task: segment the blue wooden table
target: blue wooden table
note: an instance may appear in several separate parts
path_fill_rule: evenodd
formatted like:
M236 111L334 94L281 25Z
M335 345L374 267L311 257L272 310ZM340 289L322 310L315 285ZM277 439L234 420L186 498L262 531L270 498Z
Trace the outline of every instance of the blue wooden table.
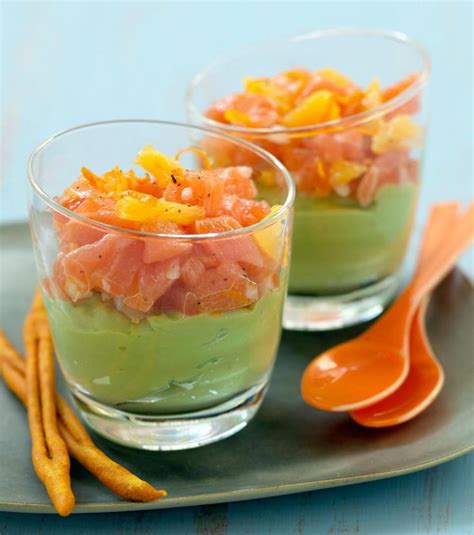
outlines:
M470 535L474 534L472 508L473 500L472 471L474 455L469 455L435 468L418 473L383 481L263 500L180 509L131 513L91 515L78 515L65 519L55 516L38 515L4 514L0 517L0 533L34 535L38 533L52 535L128 534L193 535L345 535L410 535L414 534L445 535L451 534Z
M473 196L472 159L472 2L326 2L301 3L291 2L256 3L102 2L3 2L2 7L2 78L1 82L2 172L0 222L26 218L26 160L33 147L52 133L74 125L102 119L141 117L184 120L183 91L192 75L219 54L265 38L290 35L324 27L345 26L379 27L405 31L421 41L433 54L433 74L431 82L431 127L419 218L423 218L431 201L448 198L463 199ZM465 535L474 534L474 454L427 471L373 483L250 502L152 512L106 515L78 515L65 520L54 516L0 514L0 534L21 533L141 533L229 535L234 534L420 534ZM472 256L463 259L463 265L472 273Z

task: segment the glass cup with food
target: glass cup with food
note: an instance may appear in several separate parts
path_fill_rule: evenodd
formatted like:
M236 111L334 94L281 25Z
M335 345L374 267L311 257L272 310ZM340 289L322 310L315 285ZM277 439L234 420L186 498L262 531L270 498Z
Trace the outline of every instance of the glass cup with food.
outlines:
M290 172L296 185L295 215L288 299L285 307L284 328L302 330L323 330L343 327L371 319L381 312L396 291L398 278L412 230L419 192L426 123L425 87L429 76L430 62L426 51L406 35L394 32L343 29L319 31L285 40L256 46L212 64L194 78L188 91L187 106L190 119L261 146L278 158ZM219 165L245 165L247 157L238 150L221 151L217 144L209 151L218 153ZM276 183L271 173L260 173L258 188L271 198Z
M285 169L272 155L241 140L188 125L156 121L113 121L77 127L54 136L38 147L30 158L28 171L31 187L30 220L40 284L60 366L71 393L85 419L99 434L124 445L153 450L175 450L203 445L227 437L243 428L257 411L268 385L280 339L282 309L287 288L293 183ZM223 150L239 150L257 165L220 167L205 151L210 142L219 143ZM267 201L258 190L255 179L259 173L271 173L280 192Z

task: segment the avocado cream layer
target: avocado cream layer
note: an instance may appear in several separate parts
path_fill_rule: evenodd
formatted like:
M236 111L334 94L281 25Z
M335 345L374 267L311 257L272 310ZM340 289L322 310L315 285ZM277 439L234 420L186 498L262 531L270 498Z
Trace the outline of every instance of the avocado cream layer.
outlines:
M350 200L314 199L298 193L296 200L289 289L290 293L313 294L332 294L353 290L396 272L402 262L410 235L417 202L418 185L411 183L400 185L385 185L380 188L372 205L367 208L362 208Z
M95 297L76 304L59 300L46 302L59 361L67 380L99 402L127 411L144 414L169 414L200 410L220 404L264 381L270 371L279 344L282 308L284 292L280 288L269 293L252 306L219 314L202 314L191 316L176 314L151 315L135 324L122 314Z

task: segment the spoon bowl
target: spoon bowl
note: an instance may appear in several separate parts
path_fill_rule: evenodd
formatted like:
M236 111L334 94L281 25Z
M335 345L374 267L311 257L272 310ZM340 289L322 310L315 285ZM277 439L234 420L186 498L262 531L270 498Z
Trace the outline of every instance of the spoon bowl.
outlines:
M408 373L409 365L402 351L379 342L378 340L368 340L362 336L327 350L310 363L303 375L301 382L301 392L305 402L319 409L330 411L351 411L364 408L377 402L393 393L403 382Z
M474 203L470 204L467 210L460 215L458 203L443 203L433 207L425 229L419 255L419 261L414 278L385 314L364 333L353 340L330 349L318 356L309 364L302 377L301 388L303 399L309 404L317 408L330 411L354 411L366 408L394 393L408 375L409 365L410 334L413 320L419 306L426 297L455 264L458 257L474 239L474 229L472 225L474 214Z
M410 338L410 369L407 377L399 389L384 399L366 408L351 412L351 417L358 423L367 427L386 427L401 424L413 418L422 412L432 403L439 393L444 383L444 373L440 364L437 360L427 338L424 320L426 308L426 302L419 308L412 326Z

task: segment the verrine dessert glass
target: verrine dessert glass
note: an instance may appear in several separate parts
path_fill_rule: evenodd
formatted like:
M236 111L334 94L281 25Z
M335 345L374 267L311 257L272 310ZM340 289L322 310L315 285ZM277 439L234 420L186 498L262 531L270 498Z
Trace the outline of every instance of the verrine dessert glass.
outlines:
M31 185L30 222L39 280L53 336L57 358L71 394L88 424L103 436L122 444L149 450L172 450L200 446L229 436L244 427L258 409L268 385L280 339L282 309L287 288L293 184L284 167L270 154L241 140L189 125L156 121L114 121L80 126L53 136L35 149L27 166ZM201 169L210 163L201 149L201 140L218 142L224 150L239 149L259 168ZM271 207L256 193L252 176L266 171L275 176L280 193L271 198ZM136 153L138 162L154 176L141 177L136 167L129 171ZM178 159L166 158L163 153L173 155L192 144L193 148Z
M400 271L412 230L419 193L426 121L425 89L430 69L429 57L422 47L403 34L376 30L339 29L319 31L285 40L259 45L213 63L194 78L187 93L187 111L190 120L257 144L276 156L290 172L297 187L289 287L283 322L285 328L301 330L324 330L343 327L371 319L381 312L396 290ZM222 151L216 146L221 165L245 164L247 158L237 150ZM259 188L269 197L274 186L272 176L262 173Z

